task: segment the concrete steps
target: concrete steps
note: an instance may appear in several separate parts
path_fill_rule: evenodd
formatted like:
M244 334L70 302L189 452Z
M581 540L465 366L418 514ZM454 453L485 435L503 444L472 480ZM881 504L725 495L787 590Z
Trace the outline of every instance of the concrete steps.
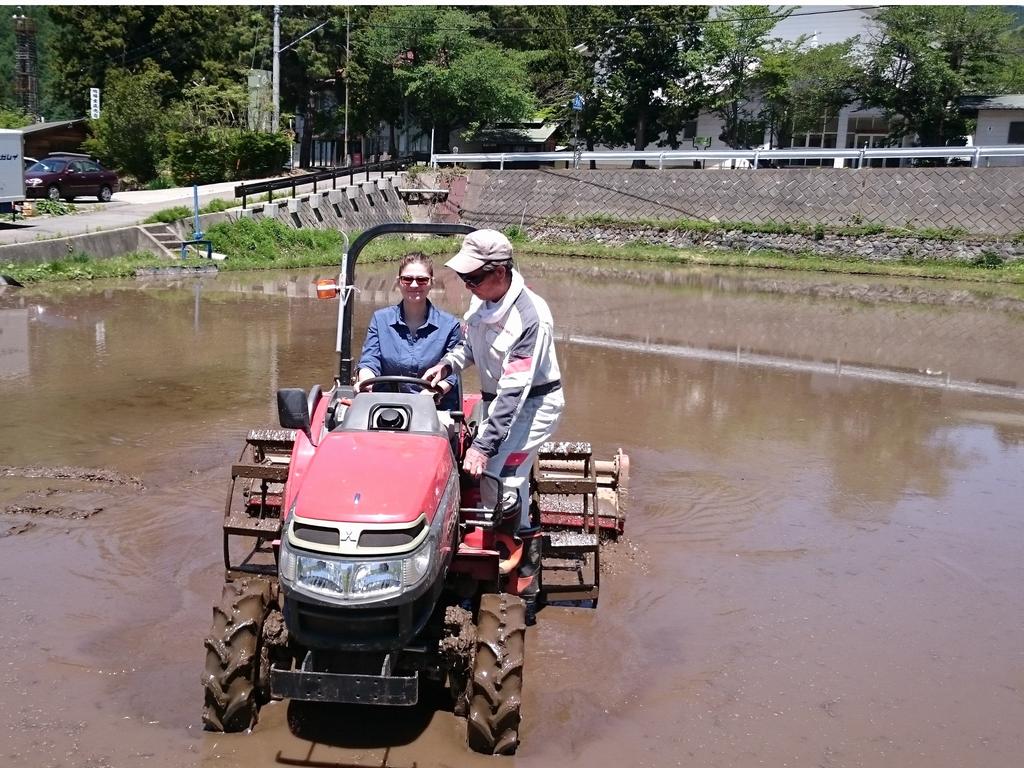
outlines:
M180 256L181 245L183 241L181 235L173 225L162 223L144 225L140 227L164 255L176 258Z

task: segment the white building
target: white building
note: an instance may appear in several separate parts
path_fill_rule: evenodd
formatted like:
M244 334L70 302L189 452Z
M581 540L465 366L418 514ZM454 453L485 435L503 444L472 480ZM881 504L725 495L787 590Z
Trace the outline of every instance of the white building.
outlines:
M878 9L859 6L800 6L788 17L776 25L770 36L792 42L804 38L808 46L835 44L859 36L862 41L868 39L873 32L873 18ZM845 107L836 116L824 116L817 130L794 135L787 147L839 148L870 148L888 145L888 123L879 109L861 109L856 103ZM723 131L723 120L714 113L701 112L696 119L681 126L679 138L683 146L690 144L699 148L726 150L731 148L719 138ZM843 160L809 160L792 163L812 165L833 164L841 168ZM771 138L766 131L761 146L768 147ZM652 151L659 149L657 139L645 148ZM881 165L884 161L876 160L872 164ZM715 165L709 161L707 168Z
M976 110L977 124L974 144L986 146L1024 145L1024 94L1005 94L977 100L974 104L968 103L975 100L965 100L964 110L970 114ZM1024 166L1024 157L993 157L984 159L985 166Z

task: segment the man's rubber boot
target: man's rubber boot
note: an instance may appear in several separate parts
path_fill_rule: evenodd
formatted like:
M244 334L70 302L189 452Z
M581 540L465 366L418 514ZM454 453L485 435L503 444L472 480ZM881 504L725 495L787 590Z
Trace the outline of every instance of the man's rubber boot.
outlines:
M527 529L520 529L518 536L523 542L523 553L517 569L518 591L519 596L524 600L526 611L526 622L529 627L536 623L536 613L541 589L543 538L539 527Z

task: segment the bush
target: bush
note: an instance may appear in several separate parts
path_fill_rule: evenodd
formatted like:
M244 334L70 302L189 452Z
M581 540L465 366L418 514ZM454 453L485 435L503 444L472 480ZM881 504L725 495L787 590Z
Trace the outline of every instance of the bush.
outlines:
M220 212L228 209L234 207L233 203L216 197L200 209L200 214Z
M231 222L222 222L212 225L207 234L217 252L264 262L272 262L277 259L308 253L332 253L331 259L340 258L340 234L334 230L295 229L272 219L255 220L247 218Z
M1004 259L997 253L991 250L985 250L971 261L973 265L985 268L992 269L998 268L1004 266Z
M282 133L269 134L231 129L218 129L185 133L175 132L168 135L168 160L172 177L179 184L202 184L244 179L276 173L286 161L291 145L287 135Z
M62 201L53 201L45 198L39 200L34 203L35 209L38 214L58 215L64 215L76 212L77 208L74 204Z
M195 133L186 133L172 132L167 136L168 158L171 175L175 182L180 185L213 183L226 180L225 158L227 149L222 132L204 131Z
M145 190L156 190L169 189L175 187L174 179L167 175L161 174L142 185ZM125 182L123 177L120 182L123 190L125 187Z
M163 223L171 223L190 216L192 213L191 209L185 206L173 206L175 207L160 210L146 218L142 224Z
M286 162L291 150L291 141L285 133L274 134L249 131L239 131L230 135L228 153L233 158L230 178L236 180L247 179L276 174Z

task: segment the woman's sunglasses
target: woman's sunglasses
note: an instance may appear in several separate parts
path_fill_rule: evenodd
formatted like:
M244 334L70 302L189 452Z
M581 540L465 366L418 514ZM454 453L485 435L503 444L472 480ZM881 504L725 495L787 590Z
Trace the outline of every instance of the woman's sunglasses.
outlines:
M432 279L430 276L406 276L405 275L398 277L401 283L406 286L411 286L415 284L421 284L428 285Z

